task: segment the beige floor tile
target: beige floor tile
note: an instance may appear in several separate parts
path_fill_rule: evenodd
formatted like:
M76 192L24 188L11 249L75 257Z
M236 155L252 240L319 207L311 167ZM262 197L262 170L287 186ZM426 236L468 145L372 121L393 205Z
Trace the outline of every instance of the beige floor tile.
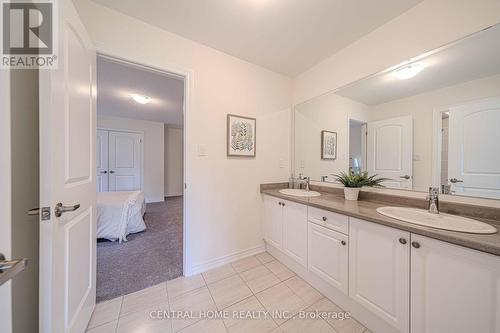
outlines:
M170 300L170 309L174 312L190 312L189 318L173 318L172 323L173 331L175 332L188 326L202 319L203 314L209 311L215 311L217 308L207 287L203 287L196 290L190 291ZM201 315L200 312L203 312Z
M255 256L260 262L264 264L272 261L276 259L275 258L267 252L263 252L263 253L258 254Z
M220 280L236 274L236 272L233 268L231 264L227 264L227 265L222 266L208 271L203 273L202 274L204 278L206 283L209 284Z
M166 285L167 284L163 283L158 285L144 289L134 293L129 294L124 296L120 314L122 316L129 313L147 309L153 306L164 303L168 301L167 294Z
M281 330L286 333L336 333L335 329L332 328L327 322L322 319L302 318L294 317L280 326Z
M130 313L120 317L118 323L116 333L171 333L171 322L167 316L169 308L168 304L166 301L165 303L156 305L148 309Z
M223 309L229 306L238 302L243 299L252 295L252 293L245 283L238 275L235 275L208 285L208 289L209 288L218 309Z
M290 270L284 265L278 261L274 260L265 264L265 266L269 269L282 281L283 281L292 277L296 274Z
M109 322L105 324L98 326L86 331L86 333L115 333L117 325L117 321L115 320L116 321Z
M270 332L271 333L282 333L283 332L281 328L279 327L277 327L277 328Z
M277 327L277 324L272 320L270 316L266 316L264 307L260 303L254 295L231 306L226 309L229 313L230 319L224 320L229 333L234 333L236 332L241 333L245 332L252 333L268 332Z
M169 300L189 291L197 289L205 286L205 282L201 274L198 274L193 276L187 277L182 276L173 280L167 281L167 286Z
M309 306L315 303L323 298L322 294L315 289L305 281L297 276L295 276L285 281L285 284L301 298L305 302L307 306Z
M262 265L253 268L247 271L240 273L240 275L247 284L253 293L257 293L263 290L280 283L280 280L266 267Z
M231 263L231 264L235 270L239 273L246 271L257 266L262 265L262 263L258 260L257 260L255 256L249 256L251 257L244 258L235 262Z
M299 297L289 288L283 283L281 283L256 294L256 296L266 309L276 314L274 318L276 323L280 324L294 316L299 311L305 308L305 304L300 297Z
M338 318L330 318L325 320L332 326L333 326L338 333L360 333L365 332L366 328L352 317L343 319L341 316L337 315ZM319 301L313 304L308 310L329 312L331 313L343 315L345 313L342 309L332 302L326 298L324 298Z
M123 297L119 297L114 299L97 304L94 309L93 313L87 328L88 329L113 321L117 320L119 316L120 310L122 303Z
M226 333L227 331L222 320L218 319L219 320L211 319L204 319L192 325L187 327L180 331L180 333Z

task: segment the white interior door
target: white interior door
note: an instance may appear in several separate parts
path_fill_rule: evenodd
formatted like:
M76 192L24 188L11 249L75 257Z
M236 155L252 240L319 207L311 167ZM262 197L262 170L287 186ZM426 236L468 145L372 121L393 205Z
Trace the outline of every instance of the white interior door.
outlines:
M391 181L384 182L384 186L395 188L412 189L412 169L413 147L413 122L411 116L405 116L373 122L369 122L367 128L367 170L370 174L377 174L381 177L390 178Z
M40 232L40 331L48 333L73 332L84 332L94 307L96 295L96 163L95 141L96 133L96 98L95 71L96 55L89 38L71 1L59 1L57 7L58 37L58 69L40 70L40 199L42 207L50 207L51 215L49 220L41 221ZM57 217L57 203L62 203L68 211Z
M109 189L109 183L108 162L109 152L108 131L104 130L97 130L96 147L96 164L97 168L96 179L97 192L107 192Z
M450 109L449 124L449 144L448 173L449 181L452 186L451 190L458 194L485 197L500 198L500 132L498 128L500 121L500 97L496 97L456 107Z
M142 134L129 132L109 131L109 191L129 191L141 189L142 157Z

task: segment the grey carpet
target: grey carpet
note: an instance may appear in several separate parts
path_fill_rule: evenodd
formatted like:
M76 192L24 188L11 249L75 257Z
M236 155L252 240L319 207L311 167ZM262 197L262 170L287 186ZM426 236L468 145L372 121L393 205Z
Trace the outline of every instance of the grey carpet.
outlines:
M97 243L97 303L146 288L182 275L182 263L183 259L182 252L183 243L182 230L182 197L169 198L164 202L147 204L146 213L144 217L147 229L143 232L127 236L128 241L123 243L105 241Z

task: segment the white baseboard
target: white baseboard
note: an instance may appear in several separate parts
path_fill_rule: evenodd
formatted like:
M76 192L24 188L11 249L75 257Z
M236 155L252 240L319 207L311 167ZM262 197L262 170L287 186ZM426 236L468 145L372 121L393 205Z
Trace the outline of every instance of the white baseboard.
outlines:
M254 255L261 253L266 251L264 243L260 245L253 247L240 251L227 255L202 263L195 264L186 270L185 273L186 276L190 276L207 271L211 269L216 268L229 263Z

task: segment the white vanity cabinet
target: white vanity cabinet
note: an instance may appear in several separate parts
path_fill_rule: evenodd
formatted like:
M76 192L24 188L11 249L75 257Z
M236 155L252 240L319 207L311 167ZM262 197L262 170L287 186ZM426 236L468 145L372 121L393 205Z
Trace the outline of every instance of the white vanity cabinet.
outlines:
M401 332L409 332L410 260L410 234L411 233L350 217L349 230L349 296L354 300L382 318Z
M303 204L282 200L283 218L283 251L304 267L307 267L307 257L308 259L307 250L307 206Z
M500 257L425 237L412 234L411 261L411 333L438 333L442 332L465 333L475 332L490 333L500 333Z
M283 213L282 204L283 200L270 196L266 195L264 197L264 237L267 242L278 249L282 249L283 241Z
M331 285L337 288L346 294L348 293L348 239L347 235L334 231L322 226L310 222L308 225L308 269L315 274Z
M264 204L265 208L264 217L264 235L266 242L281 250L300 264L307 268L307 206L305 205L269 196L264 196Z

